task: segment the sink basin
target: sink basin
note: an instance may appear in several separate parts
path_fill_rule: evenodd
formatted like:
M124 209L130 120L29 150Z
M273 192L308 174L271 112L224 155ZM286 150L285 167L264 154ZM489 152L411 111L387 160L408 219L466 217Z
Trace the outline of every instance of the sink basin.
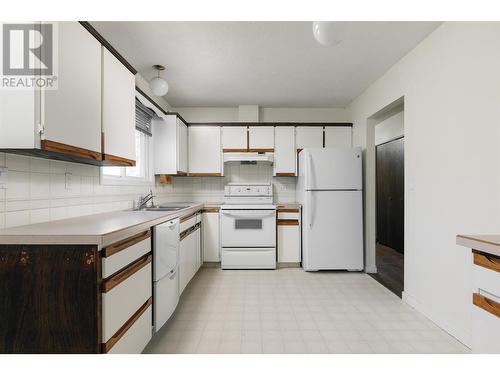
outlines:
M157 205L159 206L146 207L141 209L141 211L175 211L187 208L190 206L177 206L161 205Z

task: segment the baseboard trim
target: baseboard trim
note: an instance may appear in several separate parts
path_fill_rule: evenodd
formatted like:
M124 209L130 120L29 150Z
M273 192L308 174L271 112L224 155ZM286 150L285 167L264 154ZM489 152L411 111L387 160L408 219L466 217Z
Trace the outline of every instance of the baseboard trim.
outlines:
M402 300L407 304L422 314L431 321L452 336L470 349L471 346L472 339L470 334L468 334L462 330L452 326L447 323L447 322L425 306L409 294L403 290L402 295Z
M377 269L376 266L366 266L365 269L365 273L377 273Z

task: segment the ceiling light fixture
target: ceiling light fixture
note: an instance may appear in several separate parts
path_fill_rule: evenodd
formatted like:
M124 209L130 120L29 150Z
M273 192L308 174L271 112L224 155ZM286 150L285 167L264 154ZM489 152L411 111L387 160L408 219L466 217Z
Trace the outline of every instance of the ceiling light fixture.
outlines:
M312 27L314 37L316 41L325 46L333 46L338 45L342 41L340 37L339 28L338 23L330 21L314 21Z
M159 65L153 65L153 69L157 71L158 72L158 76L153 78L149 81L149 85L154 95L159 96L163 96L167 94L169 86L166 80L160 77L160 72L166 69L165 66Z

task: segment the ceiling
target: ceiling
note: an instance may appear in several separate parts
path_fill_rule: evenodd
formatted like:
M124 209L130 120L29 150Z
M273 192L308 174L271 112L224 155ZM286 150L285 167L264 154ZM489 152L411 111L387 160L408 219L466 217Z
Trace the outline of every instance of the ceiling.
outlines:
M439 22L339 22L342 43L332 47L325 47L316 42L312 33L312 22L91 22L95 28L148 80L154 75L151 65L159 63L168 67L161 75L169 82L169 91L165 98L173 107L194 106L236 106L240 104L256 104L268 107L344 107L348 104L438 26Z

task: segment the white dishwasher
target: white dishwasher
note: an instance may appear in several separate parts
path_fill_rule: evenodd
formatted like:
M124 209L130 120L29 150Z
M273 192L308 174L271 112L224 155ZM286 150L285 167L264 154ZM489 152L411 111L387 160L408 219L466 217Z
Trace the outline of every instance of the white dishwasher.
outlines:
M156 332L166 323L175 310L179 300L179 218L158 225L153 228L154 243L153 254L153 262L154 266L153 279L154 281L153 294L154 313L153 311L154 331Z

